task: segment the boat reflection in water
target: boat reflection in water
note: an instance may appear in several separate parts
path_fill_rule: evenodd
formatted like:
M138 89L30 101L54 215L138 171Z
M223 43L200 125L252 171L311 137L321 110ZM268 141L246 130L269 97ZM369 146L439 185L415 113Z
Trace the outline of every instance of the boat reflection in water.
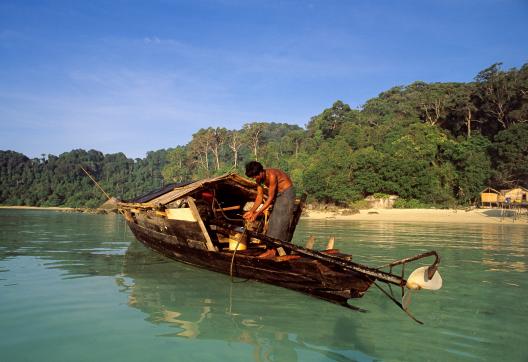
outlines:
M232 282L229 277L171 261L147 249L135 240L130 246L125 256L123 275L117 279L122 291L129 294L128 305L146 314L146 320L157 325L173 326L176 331L162 334L163 337L222 341L229 344L236 343L251 345L253 358L257 361L277 360L286 361L297 361L299 353L315 353L327 359L339 361L370 360L375 359L359 351L372 349L362 345L355 331L357 327L353 320L357 313L344 318L341 307L314 299L302 297L298 293L252 281L236 279Z

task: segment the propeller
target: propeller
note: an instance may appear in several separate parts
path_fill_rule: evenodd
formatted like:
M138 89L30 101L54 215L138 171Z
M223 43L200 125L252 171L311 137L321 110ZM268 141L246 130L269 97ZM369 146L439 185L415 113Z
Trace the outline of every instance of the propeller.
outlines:
M438 270L426 266L418 268L411 273L408 278L406 284L407 289L404 294L402 300L402 306L405 311L408 307L411 301L411 291L414 290L426 289L429 290L437 290L441 288L443 282Z

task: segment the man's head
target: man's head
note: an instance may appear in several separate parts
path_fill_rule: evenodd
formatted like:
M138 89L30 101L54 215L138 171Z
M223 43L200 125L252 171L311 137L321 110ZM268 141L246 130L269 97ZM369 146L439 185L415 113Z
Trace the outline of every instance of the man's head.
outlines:
M246 164L246 176L256 179L264 170L262 164L257 161L252 161Z

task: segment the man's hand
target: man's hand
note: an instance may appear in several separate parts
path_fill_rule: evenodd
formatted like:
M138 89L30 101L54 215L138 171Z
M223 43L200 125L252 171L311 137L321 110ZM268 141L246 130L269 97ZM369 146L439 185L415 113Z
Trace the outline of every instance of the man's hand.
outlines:
M249 221L254 221L258 215L258 213L257 212L247 211L243 216L243 218Z

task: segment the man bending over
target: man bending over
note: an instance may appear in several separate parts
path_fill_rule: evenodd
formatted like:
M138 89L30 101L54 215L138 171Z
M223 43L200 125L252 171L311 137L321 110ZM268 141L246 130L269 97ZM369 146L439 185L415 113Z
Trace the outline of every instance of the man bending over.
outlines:
M295 193L292 181L286 173L281 170L272 168L266 169L257 161L252 161L246 164L246 175L256 181L257 185L257 195L253 207L243 215L245 220L253 221L273 204L273 206L266 235L284 241L288 241L288 230L295 203ZM268 197L266 201L260 209L259 208L263 201L264 189L263 184L268 188Z

